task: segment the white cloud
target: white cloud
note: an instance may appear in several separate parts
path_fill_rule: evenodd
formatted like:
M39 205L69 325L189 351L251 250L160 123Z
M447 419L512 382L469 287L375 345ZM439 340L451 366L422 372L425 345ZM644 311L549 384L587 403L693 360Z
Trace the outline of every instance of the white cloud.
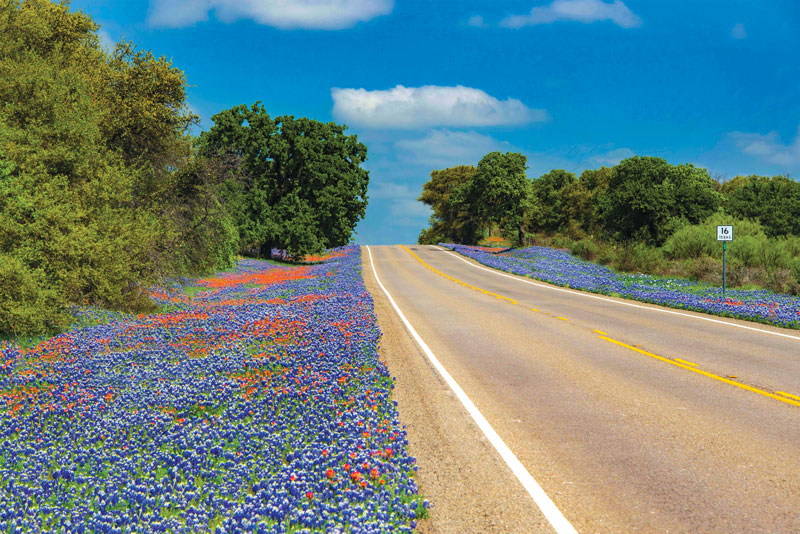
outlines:
M741 23L736 23L738 24L734 25L731 31L731 35L736 39L742 39L746 38L747 34L745 26Z
M536 6L526 15L513 15L502 20L500 25L511 28L519 28L530 25L547 24L559 21L576 21L586 23L608 20L623 28L637 27L641 25L641 19L636 15L620 0L615 0L611 3L606 3L601 0L554 0L551 4L544 6Z
M461 127L512 125L546 121L550 118L545 110L529 108L517 99L498 100L481 90L462 86L435 86L407 87L400 85L388 90L344 89L332 88L333 111L337 118L351 124L370 128L415 129L444 126Z
M729 135L735 140L739 149L746 154L756 157L769 163L789 168L800 167L800 126L798 132L792 144L783 144L778 133L773 131L765 135L754 133L734 132Z
M619 148L593 157L591 160L602 166L614 166L624 159L632 157L636 154L631 149L627 148Z
M379 16L389 14L394 6L394 0L151 0L148 22L153 27L184 27L208 19L209 12L213 10L220 21L229 22L243 18L251 19L258 23L282 29L315 29L334 30L352 27L359 22L367 21Z
M481 15L473 15L468 19L467 24L467 25L475 27L485 27L486 25L485 21Z
M399 160L408 163L423 166L429 169L440 169L458 165L477 165L478 161L486 154L493 151L510 151L514 148L508 143L474 132L462 132L443 129L431 131L424 138L399 140L395 143L396 151Z

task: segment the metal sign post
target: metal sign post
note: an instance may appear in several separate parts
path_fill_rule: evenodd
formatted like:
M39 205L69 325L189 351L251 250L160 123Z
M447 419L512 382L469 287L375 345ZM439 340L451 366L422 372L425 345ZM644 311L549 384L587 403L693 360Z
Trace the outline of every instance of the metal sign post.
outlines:
M728 241L733 241L733 225L717 225L717 241L722 241L723 245L723 299L725 299L726 291L726 246Z

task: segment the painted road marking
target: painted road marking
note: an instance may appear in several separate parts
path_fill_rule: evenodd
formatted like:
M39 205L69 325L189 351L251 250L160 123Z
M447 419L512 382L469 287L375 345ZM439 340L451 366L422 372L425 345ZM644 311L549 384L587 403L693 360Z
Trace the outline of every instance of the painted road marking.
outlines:
M749 391L778 400L782 402L796 406L800 406L800 400L796 401L778 395L765 390L737 382L699 369L686 364L645 351L641 349L613 339L606 336L599 336L600 338L611 343L621 346L650 357L676 366L731 385Z
M703 371L697 368L697 364L676 358L672 359L667 358L650 353L641 349L639 345L629 345L611 338L608 335L597 330L592 330L600 335L600 338L654 358L677 366L732 385L776 399L789 404L800 406L800 402L793 401L786 398L755 387L749 386L729 380L737 377L729 374L726 378ZM404 246L400 245L415 257L420 263L439 274L452 280L458 280L453 277L442 272L429 265L411 250ZM479 291L512 301L512 300L465 283L469 287ZM568 319L556 316L556 318L564 321L568 321ZM483 269L502 275L502 273L488 269ZM729 323L718 321L724 324L730 324L733 326L742 326ZM527 280L520 280L526 283ZM542 284L533 284L539 286ZM775 332L763 331L769 333ZM561 289L559 288L550 288L553 289ZM659 311L667 311L665 310L656 310ZM476 265L466 262L474 266ZM549 315L549 312L544 312ZM701 317L696 318L705 319ZM463 259L457 256L455 257ZM757 329L754 330L762 331Z
M795 395L788 393L780 391L776 391L777 394L790 398L800 401L800 396Z
M699 316L667 309L655 308L612 299L574 290L551 286L501 272L497 270L488 268L472 263L459 255L449 250L434 246L438 250L445 251L465 263L475 268L487 271L492 273L536 286L552 290L604 301L626 306L633 307L663 313L672 314L729 326L753 331L800 341L800 336L791 335L728 322L708 317Z
M487 295L493 296L499 299L507 301L513 304L517 304L519 303L515 300L469 284L459 280L433 267L420 258L417 254L407 247L403 245L399 246L404 249L414 256L420 263L429 269L443 277L469 288Z
M379 279L371 252L370 247L366 246L368 252L373 273L377 282L411 335L465 408L475 422L523 486L558 534L577 534L576 530L569 522L525 467L497 433L462 389L438 360L429 347L422 339L410 323Z
M592 331L601 335L608 336L608 334L604 332L597 330L592 330Z

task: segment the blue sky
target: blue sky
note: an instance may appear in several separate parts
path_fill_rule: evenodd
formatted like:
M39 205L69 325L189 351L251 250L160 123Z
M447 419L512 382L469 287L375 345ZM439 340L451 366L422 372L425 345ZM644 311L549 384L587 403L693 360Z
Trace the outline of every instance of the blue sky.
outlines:
M578 173L636 154L664 157L672 163L691 163L707 168L712 176L731 178L739 174L800 174L800 2L793 0L622 0L154 0L147 1L72 0L72 9L87 12L102 26L101 35L109 44L124 38L169 59L187 74L190 107L202 117L201 129L210 128L212 115L231 106L261 101L272 115L288 114L344 123L368 146L369 202L366 218L358 225L355 240L363 244L410 243L427 223L429 210L415 200L432 170L460 164L476 164L483 155L494 150L526 153L531 178L558 167Z

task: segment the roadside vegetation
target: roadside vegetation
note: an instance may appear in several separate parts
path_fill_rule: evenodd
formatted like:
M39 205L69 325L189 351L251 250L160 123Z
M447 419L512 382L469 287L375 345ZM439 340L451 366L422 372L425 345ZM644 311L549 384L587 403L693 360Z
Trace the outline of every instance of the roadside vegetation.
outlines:
M0 344L0 429L4 442L0 457L0 532L159 532L190 533L387 532L410 533L429 506L416 491L414 458L408 456L406 436L390 394L394 383L378 353L379 333L371 299L363 284L359 247L351 246L333 250L314 265L280 265L256 259L241 260L235 269L193 281L188 291L180 287L152 287L147 296L169 312L101 318L26 348L11 343Z
M558 169L531 180L525 177L526 163L524 155L492 153L485 156L477 166L460 166L433 171L419 199L433 209L430 225L420 233L419 243L446 243L523 248L532 244L568 250L577 256L625 272L685 278L714 285L722 285L722 246L716 239L716 225L734 225L734 241L728 244L727 284L742 288L765 288L777 293L800 294L800 183L787 177L739 176L723 183L711 178L706 170L689 164L673 165L660 158L635 156L622 161L616 166L584 171L580 176ZM502 173L491 170L499 160L504 162ZM493 172L491 180L481 176Z
M97 34L99 26L83 13L70 11L68 3L45 0L0 0L0 338L50 334L66 329L82 305L131 313L156 310L147 289L172 277L195 276L232 267L240 254L270 257L276 248L289 260L347 244L357 221L365 214L368 172L361 168L367 148L340 125L289 116L271 118L261 104L234 106L215 115L212 128L198 136L191 135L199 120L186 105L186 75L169 61L124 40L110 50L104 49Z

